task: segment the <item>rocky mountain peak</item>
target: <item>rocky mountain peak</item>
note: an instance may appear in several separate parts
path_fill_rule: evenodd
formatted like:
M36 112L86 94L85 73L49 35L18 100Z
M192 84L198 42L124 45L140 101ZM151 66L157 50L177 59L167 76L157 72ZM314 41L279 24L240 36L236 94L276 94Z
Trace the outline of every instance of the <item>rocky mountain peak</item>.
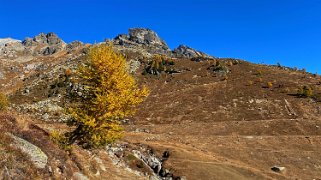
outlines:
M157 34L157 33L149 29L145 28L132 28L130 29L129 30L129 34L121 34L114 38L113 43L116 45L120 45L126 47L124 48L129 47L136 48L141 47L148 52L154 54L154 53L161 54L166 54L170 53L170 50L165 41L160 38Z
M174 53L177 55L175 56L182 57L190 58L205 57L212 57L200 51L194 49L188 46L184 45L179 45L178 47L173 50L173 54Z
M22 43L24 46L29 47L33 47L44 46L39 50L33 53L35 54L50 55L62 50L66 47L66 43L61 39L54 33L52 32L50 32L46 34L45 33L41 33L32 38L25 38L25 39Z
M161 39L157 34L157 33L149 29L145 28L132 28L130 29L129 30L129 38L130 40L139 44L153 45L156 46L162 47L165 49L169 49L167 45L164 40Z
M2 46L6 46L4 45L17 42L22 42L20 40L9 38L1 38L0 41L0 47Z
M51 32L46 34L45 33L41 33L33 38L26 38L23 42L23 43L25 46L29 46L41 44L45 44L50 46L53 45L59 45L59 44L63 46L66 44L63 40L58 37L55 33Z

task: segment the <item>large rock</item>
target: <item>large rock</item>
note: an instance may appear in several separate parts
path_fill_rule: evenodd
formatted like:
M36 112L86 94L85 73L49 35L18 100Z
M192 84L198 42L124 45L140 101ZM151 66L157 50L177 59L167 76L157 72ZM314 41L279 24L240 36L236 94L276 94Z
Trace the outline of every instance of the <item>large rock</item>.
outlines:
M37 168L41 168L42 170L46 166L48 159L47 155L38 147L23 139L13 135L14 134L9 134L9 135L13 140L13 145L20 149L21 151L25 153L29 156L31 161L34 163Z
M180 45L172 51L174 52L173 53L178 57L194 58L201 57L212 57L200 51L194 49L185 45Z

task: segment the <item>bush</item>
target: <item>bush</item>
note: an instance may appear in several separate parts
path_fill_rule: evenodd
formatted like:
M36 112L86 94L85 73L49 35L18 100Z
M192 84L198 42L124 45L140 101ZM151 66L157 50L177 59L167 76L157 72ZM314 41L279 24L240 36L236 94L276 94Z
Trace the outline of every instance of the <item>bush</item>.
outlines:
M69 139L65 136L56 131L54 131L50 133L50 139L55 143L58 145L59 145L59 147L65 150L70 150L71 148L71 147L69 143Z
M263 79L261 78L257 78L257 82L263 82Z
M167 73L171 73L176 70L172 70L169 68L167 67L170 66L175 65L175 62L171 60L167 57L162 55L154 55L152 58L152 59L144 69L143 73L141 74L145 75L148 74L157 75L161 74L163 72Z
M250 80L248 81L247 82L247 86L250 86L254 84L254 82Z
M233 66L233 62L231 61L229 61L225 64L228 66Z
M303 97L312 97L314 93L312 88L309 86L306 85L304 86L299 87L297 92L298 96Z
M267 82L267 88L272 88L273 87L273 83L271 82Z
M2 93L0 93L0 112L2 110L6 110L7 106L8 108L9 103L6 95Z
M90 49L88 54L86 64L80 65L77 71L78 77L78 81L84 85L86 91L86 95L79 98L78 102L74 102L72 107L67 110L70 118L67 124L76 128L72 131L64 135L69 139L69 143L77 142L85 148L100 147L113 142L122 137L123 128L121 127L120 123L123 118L134 114L137 105L142 102L145 97L149 94L149 90L145 87L140 89L134 79L126 69L126 61L124 57L114 51L112 45L98 45Z
M229 73L230 70L229 69L224 62L220 61L215 61L214 64L207 68L208 70L221 74L225 75L225 74Z
M257 76L262 76L263 72L262 74L262 70L257 70L255 74Z

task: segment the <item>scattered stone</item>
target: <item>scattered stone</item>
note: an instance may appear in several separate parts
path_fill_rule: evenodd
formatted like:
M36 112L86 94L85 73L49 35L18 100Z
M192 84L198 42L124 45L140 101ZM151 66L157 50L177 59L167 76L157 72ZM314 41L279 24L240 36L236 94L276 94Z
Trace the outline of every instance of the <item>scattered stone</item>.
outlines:
M143 162L149 166L154 172L155 174L159 174L159 173L162 168L162 163L156 156L150 155L145 155L140 152L141 151L134 150L132 151L135 157L139 159L143 160Z
M2 71L0 69L0 79L3 79L5 77Z
M167 150L163 152L163 157L162 155L163 160L167 160L169 158L170 154L171 153Z
M136 72L139 68L141 64L138 60L131 60L127 62L128 66L128 71L132 74L136 73Z
M275 172L280 173L284 172L286 168L284 167L278 166L274 166L270 169Z
M289 115L296 116L298 115L296 113L289 102L285 99L284 98L285 104L285 106L287 110Z
M73 174L73 179L76 180L89 180L89 178L83 174L79 172L77 172Z

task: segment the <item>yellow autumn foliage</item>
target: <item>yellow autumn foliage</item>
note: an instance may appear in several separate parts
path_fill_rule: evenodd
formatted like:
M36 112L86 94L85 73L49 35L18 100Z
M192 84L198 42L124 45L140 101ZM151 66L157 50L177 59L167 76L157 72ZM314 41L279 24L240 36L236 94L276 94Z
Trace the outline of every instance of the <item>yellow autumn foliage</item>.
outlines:
M139 88L135 80L126 69L126 61L124 57L113 50L113 45L99 45L91 48L88 55L87 62L82 65L78 68L78 81L83 84L87 92L85 96L81 98L75 107L67 109L71 118L69 124L76 127L74 131L68 134L72 143L76 141L86 147L99 147L113 142L122 137L123 128L121 127L120 122L123 118L134 115L136 107L139 104L148 96L149 90L145 87Z
M5 110L9 104L8 101L8 99L6 95L2 93L0 93L0 111L3 110Z

